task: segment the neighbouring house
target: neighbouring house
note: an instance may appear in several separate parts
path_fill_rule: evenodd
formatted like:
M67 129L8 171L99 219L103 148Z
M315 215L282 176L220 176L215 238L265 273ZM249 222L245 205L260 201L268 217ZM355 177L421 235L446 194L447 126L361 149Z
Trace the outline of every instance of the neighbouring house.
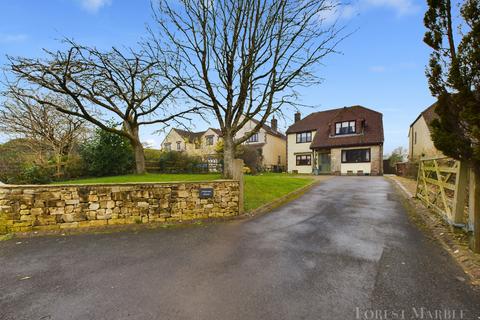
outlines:
M419 115L410 126L408 135L409 141L409 151L408 160L411 162L415 162L422 158L429 157L443 156L442 152L435 148L431 135L432 130L431 126L431 122L439 116L435 112L435 103L423 111Z
M302 119L300 113L295 113L295 122L287 129L287 162L288 172L345 175L383 175L383 145L384 139L382 113L360 106L352 106L313 113Z
M172 128L162 143L162 150L185 152L191 155L199 156L204 160L208 162L210 166L216 166L219 161L219 156L216 150L217 143L223 140L221 130L210 127L207 131L195 132ZM262 165L265 170L280 170L285 168L286 164L286 136L278 130L278 123L277 119L273 118L270 126L264 124L258 132L253 135L243 144L252 148L255 148L262 158ZM255 128L258 123L257 119L251 119L245 125L236 135L236 137L241 137Z
M185 152L190 155L199 157L209 164L209 168L213 170L216 168L219 162L216 150L216 145L221 139L221 131L214 128L209 128L205 131L195 132L180 129L176 128L172 128L163 141L161 147L162 150L169 151Z

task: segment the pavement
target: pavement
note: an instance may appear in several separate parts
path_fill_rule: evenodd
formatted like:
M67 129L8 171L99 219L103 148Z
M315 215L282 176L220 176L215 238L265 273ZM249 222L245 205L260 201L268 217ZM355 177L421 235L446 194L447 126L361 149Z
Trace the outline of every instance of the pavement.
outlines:
M411 222L393 185L384 177L336 177L321 183L299 198L265 215L251 219L176 228L102 234L16 239L0 242L0 320L37 319L272 319L323 319L334 320L363 319L480 319L480 292L469 284L464 273L447 252L416 228Z

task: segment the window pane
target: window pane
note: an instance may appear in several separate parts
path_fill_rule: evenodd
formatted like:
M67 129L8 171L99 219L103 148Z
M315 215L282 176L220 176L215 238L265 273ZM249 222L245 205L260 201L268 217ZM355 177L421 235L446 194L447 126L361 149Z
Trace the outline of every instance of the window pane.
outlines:
M296 158L296 163L298 166L307 165L311 165L311 155L297 155Z
M258 142L258 133L256 133L252 135L248 140L248 142Z
M370 162L370 149L356 149L352 150L342 150L342 162L345 163L351 163L366 162Z
M304 132L302 133L297 133L296 136L296 142L299 143L311 142L311 132Z
M352 134L356 133L356 121L345 121L343 122L339 122L335 124L335 134Z

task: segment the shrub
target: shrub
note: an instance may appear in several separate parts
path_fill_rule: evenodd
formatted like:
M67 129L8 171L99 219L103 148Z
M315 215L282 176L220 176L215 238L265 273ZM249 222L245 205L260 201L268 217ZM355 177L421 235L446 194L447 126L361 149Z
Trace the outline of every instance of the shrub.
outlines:
M182 152L172 151L162 152L159 161L159 168L160 172L167 173L199 173L208 172L208 165L202 162L200 157L190 156Z
M9 184L36 183L42 183L38 181L46 181L46 177L38 178L42 166L47 164L45 162L48 156L37 143L35 143L27 139L14 139L0 145L0 181ZM34 147L38 147L38 150L34 150Z
M251 170L248 166L244 166L242 169L243 173L246 174L251 174Z
M235 157L244 161L245 166L251 170L248 173L256 174L264 169L262 166L262 162L263 158L262 153L262 149L255 147L247 145L238 145L235 150ZM223 143L221 140L216 147L216 153L222 161L223 158Z
M85 176L87 173L86 168L87 170L87 167L85 163L83 158L79 155L73 155L64 163L63 174L63 179L70 179L79 178Z
M132 147L128 139L101 129L96 129L94 136L80 147L80 154L85 164L85 170L89 176L107 176L131 173L135 164Z
M41 166L33 164L31 165L27 165L24 169L19 180L20 183L43 184L46 184L52 182L55 172L55 168L51 166Z
M161 159L162 152L161 150L149 148L145 148L144 151L145 156L145 160L150 162L151 161L159 161L160 157Z
M245 166L246 166L250 169L250 173L255 174L263 170L262 165L262 160L261 149L249 146L242 146L244 147L241 149L241 153L237 156L244 161Z

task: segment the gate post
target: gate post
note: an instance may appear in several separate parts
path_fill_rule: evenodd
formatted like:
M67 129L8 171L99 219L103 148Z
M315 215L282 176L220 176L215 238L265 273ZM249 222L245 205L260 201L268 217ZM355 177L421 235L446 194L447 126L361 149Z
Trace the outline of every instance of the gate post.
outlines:
M244 210L244 176L243 172L244 162L242 159L234 159L233 162L233 179L239 181L239 214L243 214Z
M468 184L468 167L466 162L458 161L458 166L456 174L455 189L454 199L453 200L452 221L454 225L460 225L465 223L464 219L464 215L466 195L466 187Z
M472 227L473 225L473 236L470 243L470 247L475 253L480 253L480 177L476 175L475 171L473 167L470 168L469 195L469 222Z

